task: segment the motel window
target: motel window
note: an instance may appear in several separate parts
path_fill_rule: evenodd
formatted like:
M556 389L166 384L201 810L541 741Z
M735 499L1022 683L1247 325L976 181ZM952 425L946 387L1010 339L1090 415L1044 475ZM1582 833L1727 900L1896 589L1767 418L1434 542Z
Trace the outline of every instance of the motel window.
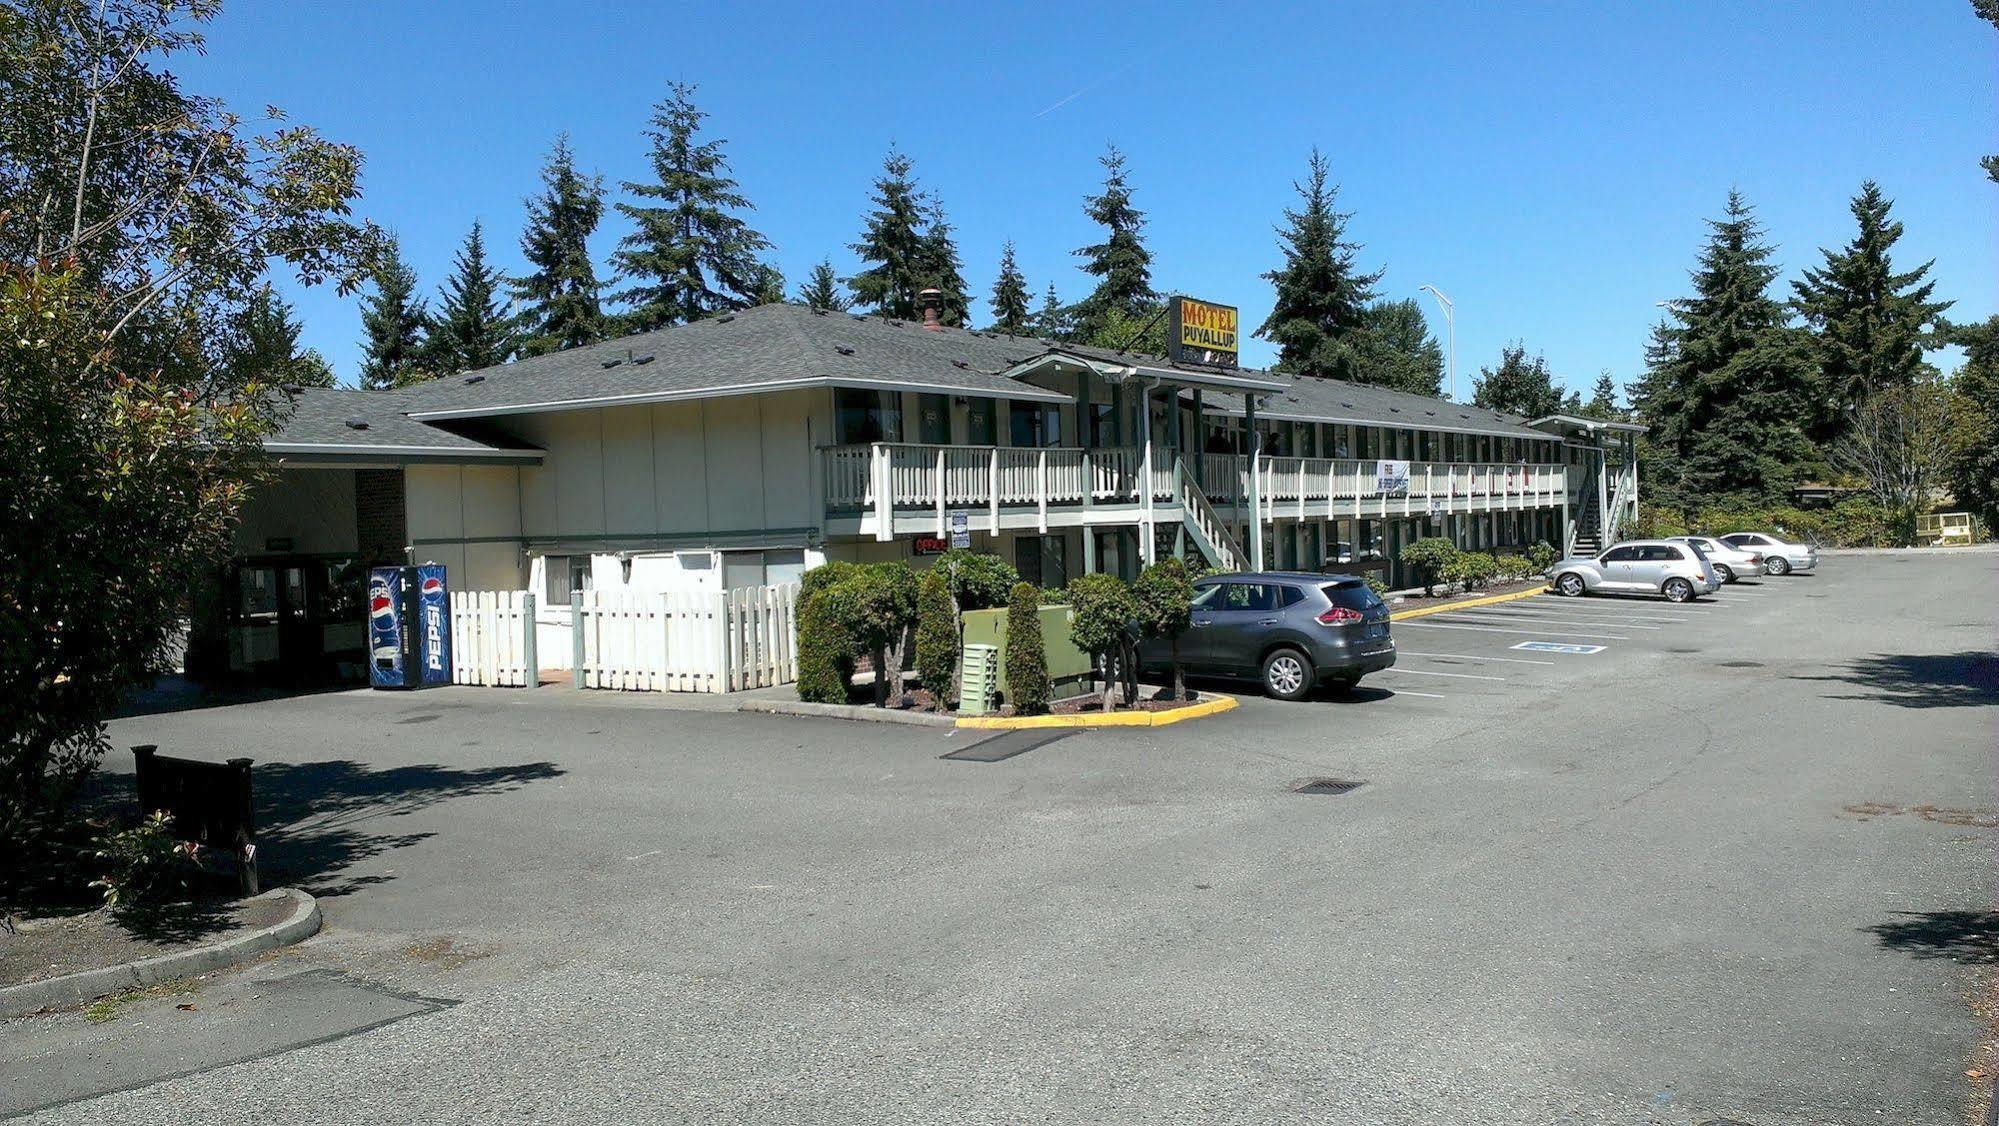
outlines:
M985 398L971 398L966 406L966 443L974 445L997 445L997 431L994 400Z
M1057 588L1066 586L1069 576L1066 558L1066 543L1060 535L1045 536L1019 536L1015 542L1016 568L1024 581L1041 588Z
M950 400L947 395L925 393L918 395L918 441L927 444L950 444Z
M837 387L835 397L837 442L844 445L901 440L902 428L900 393Z
M1054 404L1011 402L1009 412L1009 441L1012 446L1018 448L1056 447L1061 445L1062 421L1059 407Z
M572 593L592 589L591 558L587 556L550 555L544 557L544 605L548 607L569 607Z

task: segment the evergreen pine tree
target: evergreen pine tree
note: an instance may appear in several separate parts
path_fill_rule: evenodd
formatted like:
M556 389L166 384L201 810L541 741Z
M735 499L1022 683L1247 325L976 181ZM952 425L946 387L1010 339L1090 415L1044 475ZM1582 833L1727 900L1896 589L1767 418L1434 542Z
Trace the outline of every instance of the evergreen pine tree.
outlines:
M425 300L416 296L417 278L400 254L399 246L392 239L372 275L374 294L361 299L361 321L364 334L363 356L359 374L362 387L370 389L383 389L410 383L423 364L425 327L429 319Z
M861 240L849 247L868 266L846 280L857 304L884 316L906 319L918 317L917 294L926 285L925 272L935 248L925 246L923 226L928 200L913 178L911 159L892 148L884 160L883 174L874 181L871 210L867 216Z
M1501 361L1496 368L1482 368L1474 383L1473 405L1486 409L1511 413L1531 420L1570 411L1580 406L1573 397L1565 399L1543 356L1537 354L1530 361L1522 343L1516 342L1503 348Z
M514 321L498 301L498 293L505 279L488 262L484 248L482 224L475 221L462 248L454 259L454 271L440 291L438 309L430 327L426 359L430 375L444 375L480 369L505 362L514 355L519 345Z
M851 306L852 300L841 291L838 279L829 259L822 261L814 267L809 280L800 290L799 302L812 309L825 312L844 312Z
M1955 504L1976 513L1988 528L1999 528L1999 315L1980 324L1952 328L1951 341L1965 349L1965 360L1952 381L1965 407L1967 430L1954 452L1948 469Z
M785 282L782 272L774 263L764 262L757 267L755 284L750 295L750 305L755 306L786 303Z
M1046 289L1042 305L1034 318L1033 335L1042 339L1052 341L1061 341L1069 339L1071 334L1071 323L1070 310L1062 305L1058 297L1055 284L1051 281Z
M1782 499L1795 482L1818 465L1817 455L1804 430L1815 415L1811 399L1812 368L1808 341L1789 324L1785 308L1767 292L1778 271L1752 210L1738 192L1730 191L1724 218L1709 221L1710 233L1692 277L1696 296L1668 304L1671 322L1656 332L1647 353L1651 364L1638 397L1651 432L1648 447L1661 455L1664 499L1682 501L1732 499L1758 504Z
M1076 332L1085 337L1097 335L1103 321L1117 313L1132 315L1148 310L1156 298L1150 283L1151 256L1143 242L1144 214L1133 206L1124 155L1112 145L1100 161L1106 173L1101 193L1084 198L1086 216L1107 229L1104 241L1074 251L1086 261L1082 269L1099 279L1096 287L1076 308Z
M1615 385L1609 369L1602 369L1593 387L1590 399L1583 405L1581 413L1588 417L1606 420L1621 420L1623 412L1617 406Z
M1350 214L1336 211L1337 185L1328 185L1328 160L1315 149L1309 158L1307 182L1294 185L1303 201L1303 210L1285 212L1287 227L1279 231L1285 262L1282 268L1263 275L1276 286L1274 310L1255 334L1279 346L1278 370L1316 376L1364 380L1364 348L1355 348L1349 338L1364 330L1365 311L1381 273L1360 273L1354 260L1358 245L1343 239Z
M941 295L940 321L946 326L961 327L968 325L970 300L962 273L962 265L953 236L953 229L940 205L933 204L928 217L929 223L920 240L919 291L923 288L935 288Z
M235 382L242 383L252 380L292 387L333 387L335 377L325 358L315 350L298 346L303 327L293 319L293 309L267 283L230 319L230 336L225 346L225 361Z
M731 176L723 139L701 142L696 138L707 115L694 105L695 86L675 81L666 100L656 104L647 135L654 183L623 182L621 187L647 203L617 203L617 209L636 224L611 258L619 279L633 283L613 297L627 305L626 328L643 332L749 306L768 279L758 255L771 247L769 241L735 213L754 209Z
M1445 373L1444 351L1430 331L1420 305L1413 297L1396 301L1382 300L1366 306L1363 313L1364 339L1352 341L1365 348L1360 357L1365 361L1356 372L1361 381L1430 397L1438 397Z
M543 193L526 200L527 224L521 238L521 249L533 271L513 282L514 297L522 303L523 354L531 356L596 342L606 336L598 282L586 244L600 222L604 208L603 178L578 174L566 133L558 137L542 169Z
M1892 204L1873 181L1866 181L1849 206L1859 228L1855 238L1842 252L1823 250L1824 266L1805 270L1803 278L1793 283L1795 304L1805 323L1813 330L1818 367L1818 413L1812 435L1823 443L1838 435L1850 413L1873 391L1914 383L1923 369L1923 344L1934 339L1941 315L1952 303L1929 301L1935 283L1922 280L1933 262L1903 273L1894 272L1889 253L1902 234L1904 225L1888 218Z
M1028 335L1030 328L1029 293L1025 279L1018 267L1013 240L1008 240L1004 245L997 279L992 290L991 304L996 318L992 330L1012 335Z

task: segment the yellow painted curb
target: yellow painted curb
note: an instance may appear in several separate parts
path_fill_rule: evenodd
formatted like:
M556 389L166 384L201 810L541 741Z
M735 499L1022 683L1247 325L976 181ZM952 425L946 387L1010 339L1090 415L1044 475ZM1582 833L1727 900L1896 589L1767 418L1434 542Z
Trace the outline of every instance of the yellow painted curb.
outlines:
M1238 702L1233 696L1217 695L1211 699L1166 712L1115 712L1110 714L1046 715L1019 717L966 717L958 719L956 725L961 728L978 729L1019 729L1073 727L1150 727L1165 726L1188 720L1222 713L1237 708Z
M1466 600L1452 603L1395 612L1391 614L1391 621L1400 621L1440 613L1525 599L1547 593L1545 587Z

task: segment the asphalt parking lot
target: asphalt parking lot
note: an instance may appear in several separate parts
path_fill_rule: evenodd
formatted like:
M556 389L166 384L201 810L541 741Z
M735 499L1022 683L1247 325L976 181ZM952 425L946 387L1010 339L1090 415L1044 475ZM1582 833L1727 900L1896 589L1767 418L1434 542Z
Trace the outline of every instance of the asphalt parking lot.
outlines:
M1199 1121L1381 1123L1956 1124L1980 1091L1964 1074L1985 1031L1971 1009L1996 959L1992 731L1999 718L1999 670L1992 653L1999 554L1829 557L1822 573L1736 586L1687 607L1643 600L1537 598L1396 623L1401 663L1349 696L1289 705L1253 697L1215 721L1038 739L993 762L944 757L982 740L965 733L676 710L634 695L454 689L409 696L345 693L120 720L115 741L260 758L269 868L325 896L328 931L295 951L207 985L194 1012L156 998L103 1025L64 1013L0 1026L0 1108L51 1122ZM1360 783L1326 797L1295 792L1315 778Z

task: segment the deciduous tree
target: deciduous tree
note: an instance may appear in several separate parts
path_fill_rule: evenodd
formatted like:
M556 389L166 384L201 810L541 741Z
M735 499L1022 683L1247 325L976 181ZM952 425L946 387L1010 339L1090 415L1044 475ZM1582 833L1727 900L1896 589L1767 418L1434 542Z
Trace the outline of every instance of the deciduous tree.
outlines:
M1445 360L1442 348L1430 331L1418 301L1411 299L1377 301L1365 307L1362 318L1366 338L1359 341L1363 362L1355 373L1361 381L1429 397L1439 396L1445 373Z
M1565 398L1543 356L1538 354L1529 359L1522 343L1516 342L1503 348L1501 360L1496 367L1482 368L1474 383L1473 404L1481 408L1511 413L1531 420L1577 408L1579 404L1572 396Z

